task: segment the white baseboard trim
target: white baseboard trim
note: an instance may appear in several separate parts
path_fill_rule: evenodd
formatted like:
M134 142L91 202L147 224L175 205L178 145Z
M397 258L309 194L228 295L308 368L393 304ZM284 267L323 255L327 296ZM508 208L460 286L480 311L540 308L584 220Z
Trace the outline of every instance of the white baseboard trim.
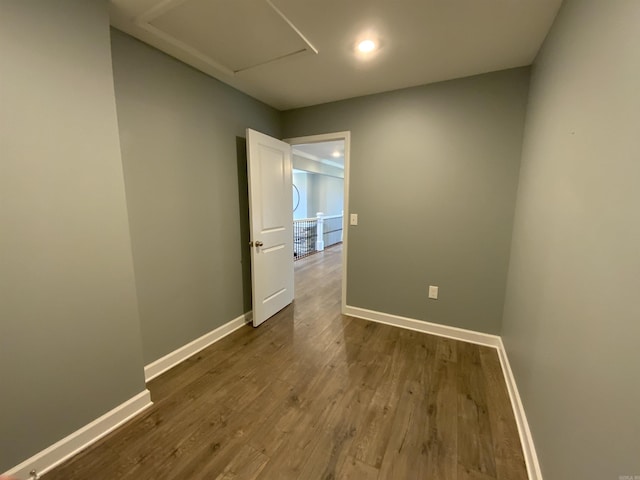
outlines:
M543 480L539 462L531 433L523 405L504 345L501 338L500 343L497 349L504 376L514 413L518 429L528 474L529 480Z
M250 311L209 332L187 344L175 350L144 367L145 379L147 382L160 375L193 355L235 331L251 321L252 316L252 312Z
M495 348L498 354L513 410L525 459L529 480L543 480L535 448L515 379L509 363L507 354L500 336L483 333L399 316L346 305L343 310L343 314L371 321L448 338Z
M88 424L6 472L5 475L21 479L30 479L29 471L35 470L39 476L44 474L105 436L152 405L149 389L145 390Z
M365 309L358 307L347 306L344 309L343 314L347 315L389 325L439 336L467 342L496 348L501 344L499 336L438 324Z

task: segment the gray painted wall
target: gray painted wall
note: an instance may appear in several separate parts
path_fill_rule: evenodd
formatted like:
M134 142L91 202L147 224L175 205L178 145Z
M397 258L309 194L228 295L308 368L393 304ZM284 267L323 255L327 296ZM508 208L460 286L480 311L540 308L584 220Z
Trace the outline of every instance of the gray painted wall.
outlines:
M0 1L0 308L0 472L5 471L144 390L140 334L111 68L107 1Z
M250 272L245 138L245 128L250 127L276 137L281 137L279 112L116 30L111 30L116 96L142 332L145 365L151 362L251 309Z
M528 85L529 69L521 68L284 112L284 135L289 137L351 130L350 211L359 214L359 226L349 228L349 242L347 304L354 306L490 333L499 333L501 322ZM440 300L427 300L428 284L440 285Z
M322 212L326 215L338 215L343 211L344 185L344 179L322 174L309 174L309 192L308 209L310 217L316 216L317 212Z
M295 210L293 213L294 220L308 218L308 179L311 174L304 172L294 172L292 176L292 181L297 190L293 195L293 199Z
M293 181L300 193L300 202L297 209L294 213L294 219L315 218L318 212L322 212L326 215L337 215L341 214L343 210L344 186L344 179L326 175L308 172L300 173L295 172L293 175ZM294 194L294 201L298 199Z
M597 1L565 1L534 68L527 119L503 329L504 339L536 444L545 480L584 479L617 479L624 475L640 475L640 349L638 343L640 336L640 215L640 168L638 140L640 129L640 57L637 50L640 42L640 2L635 0Z

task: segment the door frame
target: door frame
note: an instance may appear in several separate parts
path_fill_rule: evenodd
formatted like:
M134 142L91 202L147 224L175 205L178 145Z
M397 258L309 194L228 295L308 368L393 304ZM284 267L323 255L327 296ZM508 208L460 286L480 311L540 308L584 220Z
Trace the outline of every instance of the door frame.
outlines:
M342 269L341 313L345 314L347 294L347 266L349 221L348 223L349 213L349 194L350 172L350 141L351 131L341 131L337 132L288 138L283 140L293 146L298 144L317 143L340 140L344 140L344 182L343 203L344 207L343 222L343 246Z

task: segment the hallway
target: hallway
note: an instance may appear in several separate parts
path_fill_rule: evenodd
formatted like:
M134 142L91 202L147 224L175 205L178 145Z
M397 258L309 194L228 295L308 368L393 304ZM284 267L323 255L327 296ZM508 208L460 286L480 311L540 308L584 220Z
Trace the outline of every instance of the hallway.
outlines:
M296 300L256 330L246 325L148 384L154 404L147 412L43 477L47 480L178 479L401 479L517 480L527 478L514 418L495 350L340 315L341 245L296 262Z

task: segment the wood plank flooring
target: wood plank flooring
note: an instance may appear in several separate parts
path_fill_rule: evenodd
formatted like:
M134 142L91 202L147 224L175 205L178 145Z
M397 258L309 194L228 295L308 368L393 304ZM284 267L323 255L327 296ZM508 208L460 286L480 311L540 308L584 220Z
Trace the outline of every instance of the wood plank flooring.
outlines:
M352 318L340 315L341 246L296 262L296 301L257 329L247 326L206 349L148 384L154 404L148 411L43 477L47 480L180 479L243 480L324 479L391 480L414 479L457 480L518 480L527 478L516 425L496 352L492 349Z

